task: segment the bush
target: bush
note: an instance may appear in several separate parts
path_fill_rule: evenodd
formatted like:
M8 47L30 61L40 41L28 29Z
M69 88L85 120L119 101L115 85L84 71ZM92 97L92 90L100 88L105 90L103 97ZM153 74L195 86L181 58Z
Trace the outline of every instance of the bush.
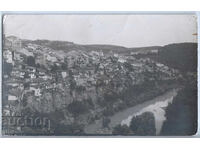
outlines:
M180 44L173 44L167 45L161 48L158 54L157 60L161 62L162 63L166 64L170 67L177 69L178 69L183 72L192 71L196 72L197 70L197 43L182 43Z
M130 128L126 125L118 125L114 127L112 134L115 135L128 135L133 133Z
M4 62L3 67L3 73L9 76L10 76L10 75L12 71L13 67L11 63Z
M27 59L27 64L30 66L35 66L35 58L32 56L28 56Z
M155 135L156 131L155 126L155 122L154 115L150 112L146 112L142 114L143 115L133 117L131 121L130 128L136 136L137 135Z
M104 94L104 99L106 103L114 103L118 97L115 93L109 92Z
M68 105L68 108L69 112L76 116L81 114L87 112L88 108L86 104L84 104L84 102L77 101L73 101L72 103Z
M70 125L58 124L57 125L55 128L54 133L54 135L82 135L84 134L84 130L83 126L79 124L74 123Z
M102 126L104 128L109 128L110 119L107 117L103 117Z
M106 116L112 116L114 113L114 111L112 107L110 106L106 106L106 107L103 112L103 115Z

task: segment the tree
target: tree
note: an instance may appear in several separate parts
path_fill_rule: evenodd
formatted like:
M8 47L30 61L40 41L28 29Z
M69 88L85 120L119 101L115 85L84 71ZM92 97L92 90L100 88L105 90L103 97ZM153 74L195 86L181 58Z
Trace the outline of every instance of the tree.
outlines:
M124 65L130 72L134 72L133 66L129 63L127 62L125 62Z
M35 66L35 58L32 56L28 56L27 59L27 64L30 66Z
M24 76L24 80L25 79L29 78L29 76L28 72L25 72Z
M9 77L12 71L13 67L11 63L4 62L3 69L4 74L7 74Z
M170 67L177 69L183 73L184 73L188 72L186 71L197 72L197 43L182 43L178 44L173 44L167 45L159 49L158 56L156 57L157 61L161 62L161 63L165 64Z
M107 117L103 117L102 123L102 127L105 128L109 128L110 119Z
M68 109L70 113L71 112L73 115L77 116L88 111L87 105L84 104L84 102L76 101L74 101L68 105Z
M59 69L57 65L55 63L52 67L51 65L51 71L54 72L55 72Z
M30 83L26 82L23 84L25 89L30 87Z
M82 135L84 134L84 130L83 125L77 124L78 123L74 123L69 125L60 124L56 124L54 132L55 135Z
M61 69L64 70L68 70L68 64L66 63L62 63L61 65Z
M155 122L154 115L150 112L146 112L141 115L133 117L131 121L130 128L136 136L137 135L155 135L156 131L155 126Z
M128 135L133 134L132 130L126 125L118 125L114 127L112 134L115 135Z

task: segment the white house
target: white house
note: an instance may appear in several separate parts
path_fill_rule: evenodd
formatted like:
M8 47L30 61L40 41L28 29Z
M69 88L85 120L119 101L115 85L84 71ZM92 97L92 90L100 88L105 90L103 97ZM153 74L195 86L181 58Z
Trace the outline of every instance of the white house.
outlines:
M30 87L30 90L33 91L34 91L35 96L41 96L41 92L40 88L38 88Z
M31 79L35 79L36 77L37 76L33 73L30 73L30 77Z
M15 96L13 95L12 95L8 95L8 101L15 101L19 99Z
M13 56L12 58L12 52L8 50L7 50L3 52L4 57L7 63L13 63L13 58L12 60Z
M66 72L61 72L62 77L65 78L66 78L67 74Z

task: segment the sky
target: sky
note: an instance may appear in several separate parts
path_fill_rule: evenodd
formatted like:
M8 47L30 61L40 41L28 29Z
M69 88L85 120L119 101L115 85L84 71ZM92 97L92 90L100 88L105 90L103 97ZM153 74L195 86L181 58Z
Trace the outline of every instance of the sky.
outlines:
M57 40L68 41L80 44L107 44L118 45L128 47L160 46L166 45L171 43L192 42L197 42L197 36L193 34L197 33L197 25L196 16L192 15L151 15L107 15L102 15L8 15L4 16L3 21L4 32L6 36L13 35L23 39L29 39L33 40L40 39Z

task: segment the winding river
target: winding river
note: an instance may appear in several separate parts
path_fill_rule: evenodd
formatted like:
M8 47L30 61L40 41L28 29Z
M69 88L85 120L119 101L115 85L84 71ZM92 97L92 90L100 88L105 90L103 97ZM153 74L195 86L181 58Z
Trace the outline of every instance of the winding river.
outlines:
M177 95L178 89L173 89L168 91L162 95L138 105L131 107L119 112L114 115L110 117L110 125L109 123L110 128L112 128L119 124L125 124L129 126L132 118L134 116L140 115L145 112L151 112L154 114L156 131L156 135L160 135L159 134L162 128L163 123L166 119L165 114L165 108L169 105L167 104L172 103L174 97ZM85 133L90 134L100 133L97 131L101 130L102 126L102 120L98 120L98 121L85 127Z

